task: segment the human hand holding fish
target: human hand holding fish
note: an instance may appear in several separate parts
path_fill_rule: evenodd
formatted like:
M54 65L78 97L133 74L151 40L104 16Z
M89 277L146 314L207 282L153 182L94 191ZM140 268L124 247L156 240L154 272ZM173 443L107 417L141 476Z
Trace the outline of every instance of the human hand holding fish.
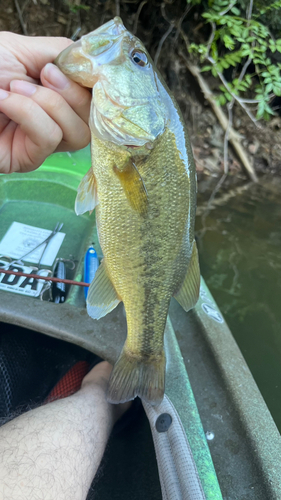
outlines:
M78 150L84 147L90 142L90 134L88 122L91 98L90 92L65 76L51 63L59 53L73 42L66 38L44 37L29 37L3 32L0 35L0 58L1 62L0 85L0 173L23 172L34 170L41 165L48 155L56 151Z

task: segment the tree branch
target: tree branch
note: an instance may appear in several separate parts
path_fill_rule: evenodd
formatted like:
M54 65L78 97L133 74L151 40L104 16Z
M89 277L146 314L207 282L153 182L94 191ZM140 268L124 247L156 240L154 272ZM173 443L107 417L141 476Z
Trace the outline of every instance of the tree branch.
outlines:
M197 80L200 87L203 93L205 98L208 102L212 108L218 120L224 131L227 131L229 121L226 116L222 109L218 106L214 97L207 83L202 76L199 68L191 63L185 55L184 53L180 52L179 54L183 59L188 69ZM236 131L230 126L229 129L229 141L240 159L248 175L253 182L257 182L258 180L254 169L251 164L245 151L240 142L240 138Z
M256 119L246 105L245 106L244 100L242 100L236 95L232 92L229 86L222 73L217 71L218 76L225 87L231 96L236 100L246 113L254 124L259 128L261 128L262 127L258 124ZM215 62L213 58L209 56L208 55L207 60L212 63L211 64L215 66Z

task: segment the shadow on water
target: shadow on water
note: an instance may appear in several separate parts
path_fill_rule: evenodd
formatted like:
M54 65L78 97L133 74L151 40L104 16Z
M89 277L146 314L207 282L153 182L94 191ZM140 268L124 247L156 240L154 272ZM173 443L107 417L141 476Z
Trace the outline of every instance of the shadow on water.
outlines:
M247 190L229 198L225 203L217 203L210 211L205 212L200 209L200 201L196 225L196 230L200 259L201 271L229 326L242 352L279 429L281 432L281 400L280 396L281 384L281 179L264 177L258 185L251 185Z

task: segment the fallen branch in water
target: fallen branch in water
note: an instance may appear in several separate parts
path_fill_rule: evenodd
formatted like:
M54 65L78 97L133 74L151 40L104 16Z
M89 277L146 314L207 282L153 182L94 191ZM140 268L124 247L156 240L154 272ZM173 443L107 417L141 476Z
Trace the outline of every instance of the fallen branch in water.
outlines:
M183 59L188 69L197 80L206 100L207 100L210 105L220 124L225 132L228 128L228 123L229 121L226 116L222 109L218 106L214 97L207 83L204 78L203 78L199 68L190 62L183 52L179 52L179 54ZM231 127L229 127L228 138L230 143L236 152L242 163L248 175L253 182L258 182L258 179L254 169L250 162L248 157L244 149L241 144L239 134Z
M230 189L226 192L212 200L210 205L210 199L197 206L196 215L201 217L210 212L210 210L214 210L216 207L226 205L231 199L241 195L253 186L252 182L248 182Z

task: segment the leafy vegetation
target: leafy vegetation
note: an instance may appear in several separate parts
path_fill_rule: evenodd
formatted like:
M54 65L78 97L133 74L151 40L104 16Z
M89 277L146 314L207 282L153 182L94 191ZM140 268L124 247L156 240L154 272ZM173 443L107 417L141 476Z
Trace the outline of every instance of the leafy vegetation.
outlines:
M242 3L229 0L209 0L207 7L203 4L204 10L202 17L210 28L209 38L202 43L192 43L189 49L190 53L198 55L201 63L207 63L202 66L202 71L210 71L214 77L219 78L221 83L219 87L220 91L217 97L217 102L222 105L237 100L246 110L250 104L256 115L255 120L262 118L267 120L275 113L270 106L270 101L276 96L281 96L281 55L281 38L275 39L269 27L264 23L268 18L268 14L274 12L276 17L281 11L281 0L265 5L260 6L257 12L252 12L252 0L246 10ZM248 98L250 90L255 96L253 100ZM198 4L198 0L188 0L188 3Z

